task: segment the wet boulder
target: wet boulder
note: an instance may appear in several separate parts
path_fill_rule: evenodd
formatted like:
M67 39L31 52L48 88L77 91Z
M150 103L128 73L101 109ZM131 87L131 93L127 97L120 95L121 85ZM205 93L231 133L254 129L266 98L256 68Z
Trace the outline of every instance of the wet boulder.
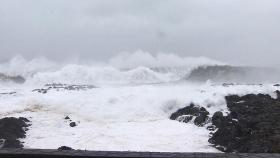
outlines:
M68 125L71 127L76 127L77 125L77 123L76 122L72 122Z
M203 107L197 106L192 103L190 105L185 107L181 109L180 109L171 115L170 118L172 120L177 120L181 122L187 123L193 120L195 125L200 126L202 126L206 124L209 117L208 118L209 112Z
M23 147L22 142L21 142L17 139L24 138L25 138L26 130L27 132L29 125L30 127L30 122L28 119L20 117L21 118L17 118L10 117L6 118L0 119L0 143L1 148L21 148Z

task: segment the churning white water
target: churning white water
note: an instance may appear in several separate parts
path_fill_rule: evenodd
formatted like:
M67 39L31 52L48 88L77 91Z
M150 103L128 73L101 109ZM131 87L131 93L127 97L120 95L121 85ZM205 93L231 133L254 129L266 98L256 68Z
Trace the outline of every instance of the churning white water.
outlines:
M92 63L82 64L78 62L69 63L56 63L43 58L38 58L31 60L26 60L19 56L6 63L0 64L0 72L9 75L21 75L27 80L23 85L5 81L0 83L0 109L0 118L12 116L17 117L25 117L32 121L32 125L27 132L27 137L23 140L25 148L57 148L61 146L69 146L75 149L99 150L142 151L158 151L205 152L218 152L208 143L209 131L204 127L198 127L191 123L182 123L168 119L170 115L178 109L188 105L192 102L206 108L212 114L217 111L227 112L224 96L230 94L265 93L272 94L277 88L273 84L224 86L215 84L210 81L202 83L192 83L183 79L194 69L203 65L219 65L223 63L204 58L194 58L180 57L170 54L161 54L153 56L145 52L138 51L132 54L123 54L113 58L105 63ZM62 90L50 90L45 94L31 91L35 89L42 88L49 83L84 84L97 86L96 88L78 91ZM69 120L64 120L67 115L73 121L77 122L77 127L69 127ZM12 94L3 93L17 92Z

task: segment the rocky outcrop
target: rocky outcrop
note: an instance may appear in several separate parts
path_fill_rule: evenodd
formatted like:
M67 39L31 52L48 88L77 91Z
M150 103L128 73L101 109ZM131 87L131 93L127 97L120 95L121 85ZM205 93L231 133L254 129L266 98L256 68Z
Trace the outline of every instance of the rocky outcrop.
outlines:
M23 147L22 142L21 142L17 139L21 138L25 138L26 130L27 132L29 125L30 127L30 122L28 119L20 117L21 118L17 118L9 117L11 118L6 118L0 119L0 148L21 148Z
M53 84L48 84L44 85L44 88L36 89L33 90L33 92L37 92L45 94L46 93L51 90L55 90L59 91L62 90L70 90L75 91L86 90L96 88L95 86L91 85L73 85L67 84L55 83L51 83Z
M201 66L191 71L191 73L187 76L185 78L190 81L197 82L204 82L208 80L210 80L216 83L240 83L244 84L251 83L261 83L264 81L268 81L272 83L277 82L280 80L280 70L271 68L270 68L249 67L222 65L216 65L214 66Z
M2 73L0 73L0 81L4 82L8 82L11 81L12 82L21 84L25 82L25 78L24 78L21 76L12 76L6 75Z
M170 118L172 120L177 120L181 122L187 123L193 120L194 124L198 126L202 126L206 124L209 117L208 118L209 113L204 107L200 107L195 105L192 103L190 105L181 109L180 109L171 115Z
M218 129L213 134L209 140L209 142L213 144L218 149L225 152L258 153L280 153L280 98L274 99L270 95L260 94L256 95L252 94L249 94L244 96L240 97L236 95L232 95L225 97L227 104L228 108L230 112L227 116L223 116L223 113L217 112L213 115L212 120L212 124ZM278 91L278 97L280 96L280 92Z

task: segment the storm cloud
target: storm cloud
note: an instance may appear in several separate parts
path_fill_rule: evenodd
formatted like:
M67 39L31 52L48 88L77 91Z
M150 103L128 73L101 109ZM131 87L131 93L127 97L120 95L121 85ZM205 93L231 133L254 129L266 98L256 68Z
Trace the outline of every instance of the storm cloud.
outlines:
M177 54L181 56L191 56L196 57L203 56L230 63L263 66L280 66L278 61L280 57L280 19L279 0L105 0L27 0L0 0L0 61L4 61L18 54L30 59L39 56L45 56L50 59L61 60L68 58L78 58L84 60L106 60L122 51L131 52L138 50L148 51L153 54L160 52Z

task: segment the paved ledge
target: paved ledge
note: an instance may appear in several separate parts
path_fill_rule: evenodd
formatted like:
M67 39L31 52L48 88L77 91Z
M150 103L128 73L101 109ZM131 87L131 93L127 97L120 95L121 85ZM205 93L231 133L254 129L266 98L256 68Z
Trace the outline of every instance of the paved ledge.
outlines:
M64 151L44 149L0 149L0 158L63 158L71 158L75 157L88 158L122 158L120 157L127 158L134 158L138 157L143 158L280 158L280 153L278 154L234 154L212 153L174 153L168 152L164 153L160 152L128 152L106 151L86 151L80 150Z

